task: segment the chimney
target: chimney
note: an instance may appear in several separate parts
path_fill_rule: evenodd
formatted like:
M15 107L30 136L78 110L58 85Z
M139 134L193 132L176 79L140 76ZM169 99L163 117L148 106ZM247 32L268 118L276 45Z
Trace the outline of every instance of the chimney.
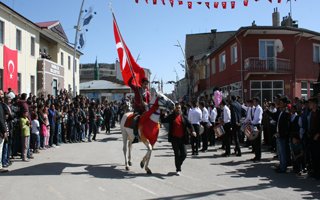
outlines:
M272 16L272 26L276 27L280 26L280 13L278 12L278 8L275 8L273 13Z

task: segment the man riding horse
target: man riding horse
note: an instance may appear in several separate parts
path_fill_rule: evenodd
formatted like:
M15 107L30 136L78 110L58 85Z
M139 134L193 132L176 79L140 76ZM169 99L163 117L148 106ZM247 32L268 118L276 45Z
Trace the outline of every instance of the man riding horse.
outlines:
M149 80L146 78L145 77L141 79L141 86L134 85L132 82L134 78L135 77L131 77L128 82L128 84L132 90L133 90L135 95L134 100L134 106L133 104L134 112L134 116L135 114L134 120L132 126L135 138L133 142L134 143L140 142L139 141L139 139L138 126L137 126L140 115L142 115L148 109L148 105L150 102L150 93L148 89Z

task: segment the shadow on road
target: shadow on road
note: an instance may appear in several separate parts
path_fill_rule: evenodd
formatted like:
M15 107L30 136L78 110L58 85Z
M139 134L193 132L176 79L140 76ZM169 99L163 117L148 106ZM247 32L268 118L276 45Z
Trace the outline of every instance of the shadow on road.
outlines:
M249 161L231 161L227 162L213 163L212 165L237 166L241 164L245 164L242 169L238 169L230 171L225 174L220 174L217 176L231 175L231 178L255 178L260 177L260 180L269 181L269 183L264 184L263 187L267 188L271 187L282 188L282 189L293 188L294 191L301 192L309 192L306 194L302 194L303 199L320 199L320 182L313 179L308 178L305 176L301 176L297 177L295 174L291 173L280 174L273 171L272 168L274 168L274 163L271 163L272 159L264 159L259 163L253 163ZM262 188L256 187L255 190L264 189ZM241 188L244 190L250 190L250 188Z
M128 171L117 169L117 167L121 165L113 164L102 164L96 165L76 164L57 162L52 163L45 163L14 170L4 174L0 174L0 176L12 176L10 177L19 176L48 176L71 175L88 175L92 176L96 178L117 179L123 179L141 177L155 177L161 179L165 179L165 177L174 176L175 173L162 174L158 173L154 173L150 175L143 173L135 173Z

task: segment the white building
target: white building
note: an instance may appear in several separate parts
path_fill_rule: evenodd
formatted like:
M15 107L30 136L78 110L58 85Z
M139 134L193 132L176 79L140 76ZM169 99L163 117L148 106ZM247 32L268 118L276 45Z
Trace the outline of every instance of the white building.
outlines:
M73 48L68 43L67 37L59 21L55 21L40 23L35 23L29 20L0 1L0 55L3 55L3 50L4 46L14 50L14 49L18 50L18 93L31 93L36 94L42 92L46 94L55 94L61 89L73 90ZM75 90L79 93L79 59L82 53L77 51L76 56ZM4 63L3 56L0 56L0 88L3 88L3 75Z

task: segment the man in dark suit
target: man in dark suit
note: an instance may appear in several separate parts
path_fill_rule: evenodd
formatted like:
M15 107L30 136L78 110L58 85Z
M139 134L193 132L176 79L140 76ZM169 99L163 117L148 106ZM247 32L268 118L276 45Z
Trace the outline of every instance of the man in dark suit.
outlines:
M181 171L181 166L187 155L186 144L190 143L189 142L189 133L191 133L195 136L197 135L196 134L193 127L186 117L182 114L181 109L181 105L178 103L176 103L174 112L166 117L162 116L161 117L161 122L164 123L169 123L168 141L172 143L172 147L174 152L175 160L176 171L177 175L180 175Z
M241 114L242 108L240 104L237 100L236 96L232 95L234 96L231 96L231 102L230 106L231 116L232 136L234 138L235 144L235 152L236 156L241 156L241 151L239 143L240 130L241 124L240 122L241 118Z
M277 146L279 149L279 157L280 165L276 172L281 173L285 173L287 169L287 163L288 161L287 156L287 152L289 149L289 131L290 115L288 111L287 110L287 105L288 101L287 97L283 97L279 99L279 108L277 112L276 113L272 113L269 111L267 111L270 116L271 114L271 116L276 123L276 134Z

